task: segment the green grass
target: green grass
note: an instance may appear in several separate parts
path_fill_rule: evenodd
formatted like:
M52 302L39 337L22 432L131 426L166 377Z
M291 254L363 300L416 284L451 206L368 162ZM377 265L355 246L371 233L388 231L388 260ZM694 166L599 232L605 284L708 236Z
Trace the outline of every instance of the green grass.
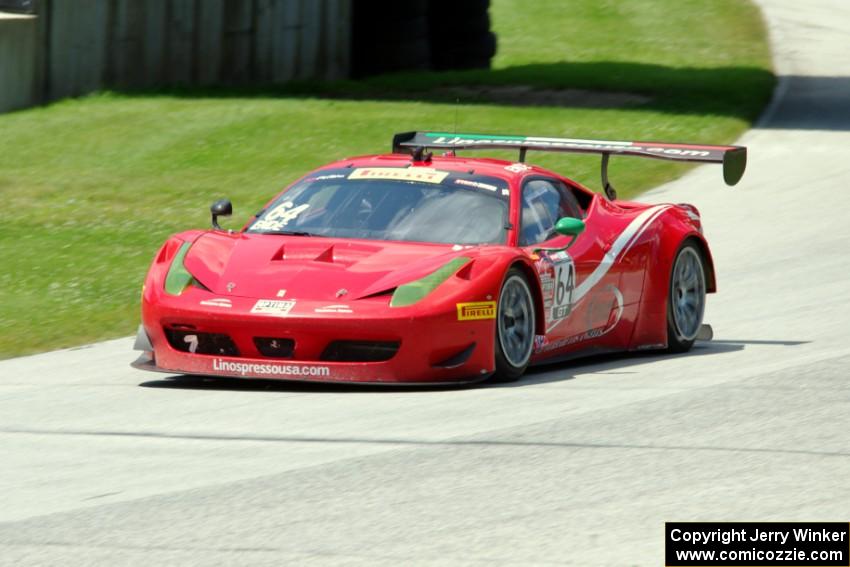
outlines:
M107 93L0 116L0 192L4 209L0 242L0 358L52 349L133 333L138 321L138 299L143 275L155 251L169 232L209 225L208 204L225 195L233 200L236 214L230 226L238 226L276 191L311 168L342 156L387 151L394 131L425 129L540 135L728 143L745 130L768 100L773 84L765 33L758 12L745 0L600 0L546 1L494 0L491 12L500 47L492 72L419 73L321 85L303 83L275 89ZM540 88L574 88L637 93L650 97L650 102L619 108L542 107L495 104L484 95L463 101L459 111L452 95L438 89L459 85L530 85ZM659 161L624 158L612 161L611 176L621 195L630 195L684 173L683 166ZM533 161L560 170L594 188L598 187L598 159L532 154Z

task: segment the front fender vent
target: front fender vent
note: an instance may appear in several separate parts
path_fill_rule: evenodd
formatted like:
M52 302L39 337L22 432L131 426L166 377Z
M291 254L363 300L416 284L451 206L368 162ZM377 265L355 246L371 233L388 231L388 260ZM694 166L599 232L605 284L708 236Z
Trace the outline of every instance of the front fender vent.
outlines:
M475 348L477 343L473 342L468 347L445 359L432 365L432 367L436 368L451 369L459 367L468 361L472 354Z

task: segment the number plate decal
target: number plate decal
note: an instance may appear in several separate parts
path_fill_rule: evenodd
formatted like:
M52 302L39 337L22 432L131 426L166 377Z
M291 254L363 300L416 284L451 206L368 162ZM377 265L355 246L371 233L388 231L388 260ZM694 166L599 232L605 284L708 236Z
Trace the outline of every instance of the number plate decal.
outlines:
M541 250L540 257L536 264L541 284L541 292L544 302L544 307L547 327L552 324L568 317L572 310L576 276L574 263L572 257L565 251L550 253Z

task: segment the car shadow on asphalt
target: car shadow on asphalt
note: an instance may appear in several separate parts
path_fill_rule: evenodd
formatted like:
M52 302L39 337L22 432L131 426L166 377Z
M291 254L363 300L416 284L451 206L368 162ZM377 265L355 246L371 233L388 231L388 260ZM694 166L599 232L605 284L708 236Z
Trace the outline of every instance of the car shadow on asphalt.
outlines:
M661 351L627 352L595 355L572 360L568 362L556 362L541 364L529 369L519 382L504 384L490 384L489 387L528 386L571 379L577 374L596 374L601 375L636 374L638 370L629 370L630 367L658 361L673 360L684 357L698 357L724 354L744 350L748 345L790 347L806 344L811 341L771 340L739 340L725 339L705 342L698 341L691 350L685 353L672 354Z
M638 370L630 370L631 367L667 359L672 360L683 357L695 357L714 356L740 351L751 345L785 347L792 347L805 344L809 341L755 340L728 340L699 341L689 352L674 355L657 351L599 354L572 360L542 364L528 369L525 375L517 382L497 383L487 381L458 385L424 385L402 386L396 385L329 383L229 378L187 375L175 375L142 382L138 386L148 388L191 390L219 390L245 392L336 393L354 394L363 393L384 393L435 392L481 388L516 388L555 382L563 382L574 379L577 374L594 375L636 374Z
M146 381L139 384L139 387L192 390L220 390L246 392L256 391L263 392L320 393L374 394L379 392L394 393L421 392L456 390L479 386L481 383L465 384L413 385L405 386L382 384L337 383L276 380L231 378L189 375L172 375L161 379Z

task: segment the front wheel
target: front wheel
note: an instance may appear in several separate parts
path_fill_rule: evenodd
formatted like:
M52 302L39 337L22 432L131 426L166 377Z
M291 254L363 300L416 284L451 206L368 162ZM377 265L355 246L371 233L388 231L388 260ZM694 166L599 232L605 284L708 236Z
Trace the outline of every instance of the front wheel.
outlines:
M678 251L671 273L668 293L667 310L668 350L675 353L688 351L693 345L701 327L704 313L706 296L706 282L704 262L701 252L693 242L685 242Z
M512 268L508 272L502 285L497 310L495 352L496 372L492 380L499 382L505 382L517 380L527 368L533 349L535 329L535 313L532 295L526 277L519 269Z

